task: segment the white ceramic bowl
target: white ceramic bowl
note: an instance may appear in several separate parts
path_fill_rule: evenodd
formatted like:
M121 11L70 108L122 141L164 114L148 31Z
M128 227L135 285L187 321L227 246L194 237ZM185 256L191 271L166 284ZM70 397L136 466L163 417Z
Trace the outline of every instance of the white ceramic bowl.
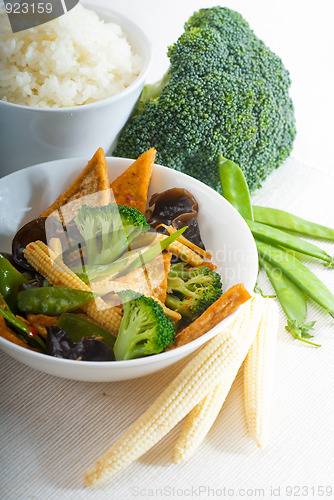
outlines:
M198 221L204 243L214 256L214 260L222 277L224 291L236 283L243 283L248 290L252 291L256 282L258 267L257 250L250 230L237 211L221 196L210 188L194 178L159 165L155 165L150 186L150 195L174 187L184 187L195 196L199 205ZM0 180L0 251L10 251L12 237L22 225L40 214L64 189L87 163L86 159L60 160L37 165L14 173ZM238 310L203 336L188 344L171 351L140 359L115 362L86 362L61 359L34 352L18 346L0 337L0 347L11 356L25 364L52 375L83 381L116 381L139 377L155 372L176 362L204 344L232 320L238 312ZM131 164L132 160L117 158L107 158L110 180L114 179Z
M137 79L128 87L118 94L103 100L80 106L52 109L41 109L9 103L0 100L0 177L18 170L24 167L51 160L84 156L92 157L98 147L103 147L105 152L112 151L118 135L131 113L144 85L148 72L151 60L151 45L145 34L138 25L126 17L108 8L98 6L98 2L91 3L82 2L84 6L97 12L101 19L115 22L120 25L137 53L143 60L143 68Z

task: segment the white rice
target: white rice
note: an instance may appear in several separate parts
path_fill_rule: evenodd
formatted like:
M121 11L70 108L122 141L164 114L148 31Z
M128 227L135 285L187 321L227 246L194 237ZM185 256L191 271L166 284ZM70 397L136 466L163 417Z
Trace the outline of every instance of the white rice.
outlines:
M131 84L141 71L143 62L140 56L135 54L120 26L116 24L100 20L96 13L78 4L75 8L59 18L37 27L13 34L6 14L0 11L0 99L8 102L40 108L55 108L81 105L104 99L120 92Z

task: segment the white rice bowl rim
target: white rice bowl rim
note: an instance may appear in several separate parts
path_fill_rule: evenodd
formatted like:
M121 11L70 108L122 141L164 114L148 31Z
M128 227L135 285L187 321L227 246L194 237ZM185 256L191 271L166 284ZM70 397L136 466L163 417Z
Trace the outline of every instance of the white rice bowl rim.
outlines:
M79 112L84 109L103 106L123 98L135 88L141 85L142 81L146 78L152 59L152 48L151 43L147 36L139 25L125 15L117 11L104 6L91 4L81 0L80 2L84 7L92 10L97 13L102 20L106 20L119 24L127 38L136 55L140 55L143 60L143 66L138 76L128 87L113 95L90 103L71 106L64 106L56 108L49 107L47 108L41 108L34 106L24 105L0 100L0 107L5 106L14 107L18 109L23 109L31 112L48 113L65 113L69 111L74 112ZM136 37L141 39L145 48L142 55L137 53L137 48L132 41L132 30Z

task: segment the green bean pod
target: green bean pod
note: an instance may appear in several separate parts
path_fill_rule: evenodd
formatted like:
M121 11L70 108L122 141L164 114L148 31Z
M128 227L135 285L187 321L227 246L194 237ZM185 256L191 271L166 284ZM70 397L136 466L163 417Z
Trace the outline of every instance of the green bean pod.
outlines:
M8 305L1 293L0 294L0 314L9 322L14 326L24 333L29 334L30 333L29 326L24 322L18 318L16 316L11 310Z
M74 344L80 341L85 337L102 337L103 342L105 342L111 349L115 343L116 337L98 325L76 314L70 313L63 313L59 318L57 322L57 326L66 332L69 336Z
M14 314L10 309L8 305L0 293L0 313L16 332L21 336L33 347L40 349L44 352L46 347L44 340L37 335L35 336L31 336L31 331L28 324L23 321Z
M17 312L17 297L18 291L22 284L28 284L28 281L25 276L18 271L1 253L0 256L0 292L3 297L12 311Z
M41 314L52 316L57 316L65 312L78 308L84 304L93 300L97 296L92 292L62 287L51 287L40 287L32 288L19 292L17 297L19 310L26 313Z
M322 239L334 241L334 229L332 228L308 221L285 211L267 207L257 206L253 206L254 221L262 223L281 229L306 236L306 237Z
M265 271L275 291L278 300L288 320L286 330L290 332L294 338L314 346L319 347L321 346L306 339L314 337L307 332L313 328L315 321L304 323L307 315L307 301L306 294L287 276L278 268L270 262L262 257L259 257L260 264Z
M254 237L259 239L264 242L285 247L304 254L323 260L329 266L334 266L334 258L329 255L323 250L317 246L302 239L289 233L287 233L276 228L265 224L247 220L247 223Z
M283 249L265 244L259 240L255 239L259 255L281 269L285 275L289 278L311 298L328 312L334 318L334 296L320 279L293 255Z
M253 220L253 215L248 186L246 180L240 167L232 161L225 158L221 155L219 155L218 162L219 172L223 194L224 198L232 204L244 219Z

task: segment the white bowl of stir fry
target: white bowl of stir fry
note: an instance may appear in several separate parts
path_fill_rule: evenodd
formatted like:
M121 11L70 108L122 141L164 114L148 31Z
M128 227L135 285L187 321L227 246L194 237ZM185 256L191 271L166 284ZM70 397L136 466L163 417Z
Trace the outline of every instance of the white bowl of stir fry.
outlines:
M7 294L2 279L0 313L0 348L20 362L51 375L84 381L117 381L144 376L167 367L193 352L222 330L235 316L254 289L258 268L257 252L252 235L238 212L219 194L199 181L179 172L154 164L149 179L141 179L135 176L134 189L148 183L147 210L140 210L145 234L135 233L132 246L118 248L118 241L110 246L118 251L111 259L109 250L103 247L105 235L101 229L94 246L99 250L95 253L87 239L87 213L101 213L127 204L133 208L118 210L118 216L124 217L136 210L131 193L117 193L120 185L123 190L127 184L124 179L119 184L116 180L134 164L134 160L107 157L106 164L114 198L103 204L99 203L82 206L68 225L58 221L62 228L70 229L76 220L73 242L77 237L82 238L78 246L82 267L68 262L70 251L59 254L53 241L40 238L35 222L48 208L81 174L88 158L52 161L27 168L0 179L0 271L12 266L25 277L15 290L15 299ZM33 278L14 261L12 242L23 237L25 250L22 254L34 272ZM151 318L165 318L153 331L160 334L152 341L150 321L138 324L144 310ZM213 295L207 287L198 302L194 289L210 280L220 284ZM139 280L151 271L151 290ZM129 340L129 333L136 326L137 341ZM152 284L157 278L156 263L163 276L158 284ZM67 325L75 323L74 334L68 336ZM157 242L163 246L157 254ZM94 258L99 267L90 265ZM20 332L20 321L26 324ZM106 255L111 261L101 261ZM60 271L55 279L54 269ZM68 280L73 275L72 285ZM88 351L93 353L89 359Z

